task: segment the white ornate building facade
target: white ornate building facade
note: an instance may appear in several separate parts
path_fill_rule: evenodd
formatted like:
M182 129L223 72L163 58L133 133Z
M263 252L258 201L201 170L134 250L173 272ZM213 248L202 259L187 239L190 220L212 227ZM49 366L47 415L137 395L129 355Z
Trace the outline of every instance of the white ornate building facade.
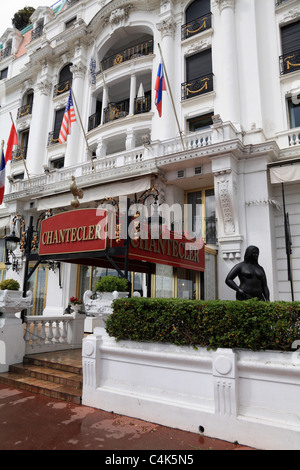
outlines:
M5 195L0 211L1 237L10 231L12 217L17 213L36 222L43 211L51 210L55 213L71 210L72 195L69 190L72 175L84 193L79 207L95 207L104 197L135 196L155 185L159 190L159 203L182 206L182 218L170 215L172 227L181 228L186 221L185 204L192 206L192 225L196 224L206 244L206 267L204 275L156 263L150 279L140 273L132 273L132 289L141 291L142 295L231 299L235 295L224 283L228 271L242 259L247 246L256 245L260 250L260 263L266 271L271 300L300 300L300 99L300 8L298 0L147 0L62 0L51 7L38 7L32 15L31 24L21 32L9 27L1 36L0 79L0 119L1 139L7 140L11 125L10 113L16 125L19 143L7 168ZM29 280L35 296L34 313L63 312L71 295L81 296L105 269L64 263L57 270L48 264L39 266ZM58 135L71 86L79 114L65 145L58 143ZM162 117L158 115L154 101L154 85L162 53L168 82L167 91L163 92ZM7 272L3 263L1 275L23 279L22 254L18 253L18 270ZM287 268L285 228L289 229L291 269ZM91 56L98 58L94 82L89 71ZM284 224L284 214L288 214L289 225Z

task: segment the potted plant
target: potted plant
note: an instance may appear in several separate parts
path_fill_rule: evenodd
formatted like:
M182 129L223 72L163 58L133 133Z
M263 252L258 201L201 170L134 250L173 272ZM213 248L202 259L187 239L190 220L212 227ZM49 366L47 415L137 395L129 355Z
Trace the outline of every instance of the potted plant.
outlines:
M26 297L22 297L22 291L20 291L20 286L19 282L13 279L7 279L0 282L0 311L5 314L14 314L22 310L30 307L32 302L32 295L31 291L28 291Z
M128 296L127 288L128 290L128 283L127 279L114 276L109 275L111 276L106 276L102 277L96 282L95 286L95 290L96 292L105 293L105 292L110 293L114 293L114 292L127 294Z
M80 313L81 307L83 304L82 300L79 299L73 296L72 296L69 301L69 306L71 306L71 309L76 313Z
M96 326L97 320L101 319L101 326L108 316L112 313L112 301L119 297L128 297L129 292L127 291L128 287L128 280L114 276L105 276L100 278L95 284L95 295L89 290L84 293L83 300L87 317L92 317L94 317L94 323ZM86 320L90 320L90 318Z

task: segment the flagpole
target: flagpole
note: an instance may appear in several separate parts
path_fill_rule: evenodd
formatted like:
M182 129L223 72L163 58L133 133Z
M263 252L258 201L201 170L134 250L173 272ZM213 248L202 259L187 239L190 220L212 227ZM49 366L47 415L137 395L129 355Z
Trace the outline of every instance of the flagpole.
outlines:
M23 153L21 152L23 162L27 175L30 186L31 186L31 182L29 174L25 160L23 156ZM15 126L11 112L9 113L11 118L12 123L14 126L15 128Z
M161 48L159 43L158 42L158 46L160 53L162 61L162 63L165 73L167 83L173 108L173 109L175 116L180 136L183 149L184 150L185 150L184 141L183 143L182 133L177 115L173 98L169 81L167 72L164 61Z
M81 119L79 111L76 100L72 87L73 86L70 86L72 93L74 101L74 103L76 107L78 116L82 130L87 147L91 160L92 167L94 171L96 171L95 168L93 160L91 151L89 147L88 143L84 129Z

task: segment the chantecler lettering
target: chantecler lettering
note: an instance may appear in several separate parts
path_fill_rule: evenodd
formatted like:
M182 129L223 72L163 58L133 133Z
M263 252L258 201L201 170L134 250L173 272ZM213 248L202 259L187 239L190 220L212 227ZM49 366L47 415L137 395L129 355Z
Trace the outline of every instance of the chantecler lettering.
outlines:
M50 245L68 243L78 242L99 239L101 239L101 225L97 224L93 225L67 228L57 230L45 231L43 234L41 240L43 245Z

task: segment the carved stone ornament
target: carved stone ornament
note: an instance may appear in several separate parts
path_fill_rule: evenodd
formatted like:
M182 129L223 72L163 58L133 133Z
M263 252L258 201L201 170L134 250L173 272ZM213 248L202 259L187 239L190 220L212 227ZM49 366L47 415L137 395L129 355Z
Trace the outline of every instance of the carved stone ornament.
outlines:
M44 81L40 81L36 86L37 91L42 95L49 96L51 92L52 88L52 84L45 80Z
M235 9L235 4L236 0L216 0L216 2L219 8L220 12L221 12L226 8L230 8Z
M227 171L215 173L217 193L217 200L219 207L220 216L223 223L223 230L225 235L231 235L236 233L236 223L234 213L235 213L234 206L234 199L235 185L232 179L232 174L230 170Z
M172 17L167 19L161 22L156 24L157 29L161 32L162 36L162 37L167 36L174 36L176 28L176 24Z
M132 5L129 5L123 8L118 8L112 11L109 18L109 23L113 26L117 26L124 22L128 19L131 8L132 10Z
M84 78L87 68L81 62L77 62L79 63L73 64L70 68L71 73L72 71L73 77L74 79L79 78Z

